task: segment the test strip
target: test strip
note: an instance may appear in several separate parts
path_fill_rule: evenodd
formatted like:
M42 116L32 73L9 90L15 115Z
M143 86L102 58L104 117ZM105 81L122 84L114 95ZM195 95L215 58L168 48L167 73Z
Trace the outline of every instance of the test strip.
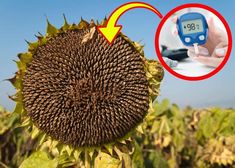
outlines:
M195 54L198 55L199 55L199 52L198 43L194 43L193 46L194 46Z

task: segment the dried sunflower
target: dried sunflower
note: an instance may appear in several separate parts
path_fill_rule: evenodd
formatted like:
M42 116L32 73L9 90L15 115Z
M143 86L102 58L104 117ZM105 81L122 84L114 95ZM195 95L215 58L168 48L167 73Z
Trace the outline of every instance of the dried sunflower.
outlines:
M133 42L121 33L117 37L111 46L96 29L97 24L92 21L89 23L82 19L80 23L69 25L65 19L65 23L59 30L48 22L47 31L45 36L40 34L37 41L29 44L28 52L19 54L19 61L16 62L19 69L14 78L10 79L17 90L16 95L12 97L17 103L15 112L20 114L24 125L29 127L33 137L38 137L41 146L49 141L51 145L49 146L57 147L59 153L66 151L75 155L89 147L88 149L100 149L104 146L118 142L127 139L129 133L136 128L143 120L147 113L149 106L158 94L160 82L163 77L163 70L159 63L153 60L149 61L144 58L143 47L137 43ZM111 150L115 149L112 145ZM105 24L105 20L101 23Z

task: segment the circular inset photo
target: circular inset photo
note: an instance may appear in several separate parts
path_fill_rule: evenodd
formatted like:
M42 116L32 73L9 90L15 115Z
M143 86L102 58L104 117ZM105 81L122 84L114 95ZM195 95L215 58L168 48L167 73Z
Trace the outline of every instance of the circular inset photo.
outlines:
M163 19L160 24L156 33L155 42L157 55L160 61L167 70L174 75L182 79L189 80L201 80L210 77L218 72L224 66L227 61L231 51L232 43L231 33L228 25L225 19L215 10L207 6L198 4L188 4L176 8L169 12Z

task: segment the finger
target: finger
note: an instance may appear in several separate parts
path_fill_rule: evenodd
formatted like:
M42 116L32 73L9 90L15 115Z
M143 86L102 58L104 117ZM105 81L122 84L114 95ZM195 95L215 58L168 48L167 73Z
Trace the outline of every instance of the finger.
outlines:
M224 57L226 55L227 51L227 47L223 47L225 48L219 48L215 49L215 53L217 57Z
M178 30L176 25L174 25L172 29L172 34L173 36L177 36L178 34Z
M174 16L171 20L172 22L176 24L177 20L178 20L178 16Z
M216 30L214 22L214 18L212 17L211 16L208 20L208 27L210 31L208 32L215 32Z
M178 34L178 30L176 25L178 18L178 16L174 16L171 20L174 24L173 28L172 29L172 35L177 36Z
M224 57L226 55L228 46L226 42L224 42L224 41L220 43L216 46L214 51L212 55L214 57Z
M193 58L197 56L195 53L196 52L193 52L189 50L188 49L187 54L190 58Z
M198 56L199 57L194 57L194 61L195 60L203 64L208 66L215 67L215 68L219 66L223 60L223 58L210 57Z
M207 48L200 46L198 46L199 54L197 55L209 56L209 52ZM196 53L195 52L195 48L193 47L188 47L188 51Z

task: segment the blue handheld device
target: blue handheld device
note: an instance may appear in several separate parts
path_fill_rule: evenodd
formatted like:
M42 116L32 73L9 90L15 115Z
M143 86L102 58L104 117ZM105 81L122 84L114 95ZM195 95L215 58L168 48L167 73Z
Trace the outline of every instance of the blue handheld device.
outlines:
M177 27L179 36L182 42L185 46L192 46L196 44L197 45L202 45L206 43L208 36L208 25L206 19L202 14L195 12L192 12L184 14L177 19Z

